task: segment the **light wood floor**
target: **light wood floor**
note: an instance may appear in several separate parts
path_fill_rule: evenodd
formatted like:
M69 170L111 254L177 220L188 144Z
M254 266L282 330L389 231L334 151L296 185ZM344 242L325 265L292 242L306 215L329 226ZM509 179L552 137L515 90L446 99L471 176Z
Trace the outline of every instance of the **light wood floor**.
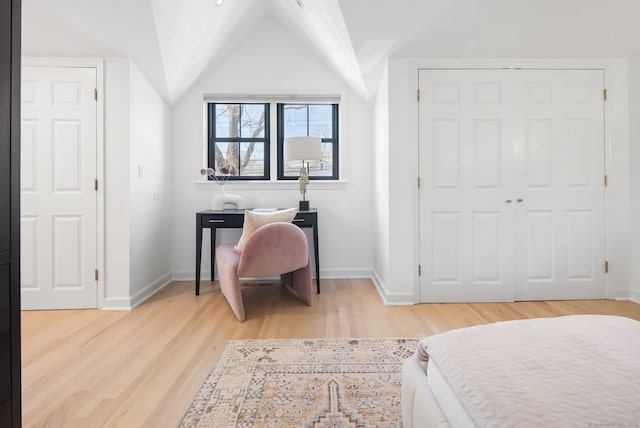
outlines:
M363 280L323 280L321 294L315 296L314 306L306 307L281 290L280 286L255 286L244 291L247 320L243 324L236 320L216 286L204 282L201 296L195 297L192 282L174 282L130 313L93 310L69 311L30 311L22 313L23 372L23 427L176 427L195 394L215 363L227 340L250 338L381 337L421 337L455 328L503 320L593 313L622 315L640 320L640 305L629 302L600 301L528 302L500 304L429 304L410 306L384 306L371 281Z

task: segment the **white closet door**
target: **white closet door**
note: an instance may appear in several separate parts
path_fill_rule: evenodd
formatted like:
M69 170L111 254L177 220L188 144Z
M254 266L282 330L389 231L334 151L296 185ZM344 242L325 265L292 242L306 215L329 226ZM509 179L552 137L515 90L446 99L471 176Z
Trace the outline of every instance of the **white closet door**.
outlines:
M96 84L96 68L22 67L21 166L21 303L23 309L68 309L97 307L97 284L94 277L97 260L97 198L95 189L97 140L95 88Z
M420 219L421 301L512 301L514 290L514 249L513 245L514 215L514 173L513 150L512 107L505 95L511 92L504 71L456 70L421 70L420 75L421 100L419 106L420 171L421 177L420 204Z
M422 99L419 104L420 198L420 302L489 301L600 298L605 296L604 258L605 254L604 207L604 147L603 72L596 70L421 70L419 77Z
M604 76L602 70L523 70L513 72L520 117L517 127L520 131L515 147L518 177L517 208L517 263L516 300L605 298L604 147L604 102L603 98Z

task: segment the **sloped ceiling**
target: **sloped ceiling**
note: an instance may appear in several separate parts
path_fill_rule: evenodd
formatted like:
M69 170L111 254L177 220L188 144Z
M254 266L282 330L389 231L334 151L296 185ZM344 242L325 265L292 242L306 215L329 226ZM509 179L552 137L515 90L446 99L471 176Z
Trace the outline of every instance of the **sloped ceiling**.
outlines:
M133 60L163 97L170 103L180 98L202 73L266 16L274 16L330 64L356 92L366 99L372 99L377 83L372 80L384 59L391 56L455 58L491 57L627 57L640 52L640 31L637 24L640 8L639 0L274 0L224 0L220 6L213 0L23 0L23 56L126 56Z

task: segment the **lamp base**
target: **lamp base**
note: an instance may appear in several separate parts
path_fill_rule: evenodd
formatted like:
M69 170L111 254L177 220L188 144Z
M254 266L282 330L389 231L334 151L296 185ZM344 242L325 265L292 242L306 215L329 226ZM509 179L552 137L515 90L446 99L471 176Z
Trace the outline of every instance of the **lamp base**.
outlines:
M310 209L309 202L310 201L304 200L303 201L299 201L299 211L307 211Z

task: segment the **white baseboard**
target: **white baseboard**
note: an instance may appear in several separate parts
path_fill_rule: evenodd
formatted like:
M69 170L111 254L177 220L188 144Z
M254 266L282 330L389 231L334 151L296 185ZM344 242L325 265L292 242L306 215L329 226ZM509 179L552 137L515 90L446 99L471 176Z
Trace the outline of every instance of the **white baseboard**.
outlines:
M321 269L320 272L321 280L325 278L327 279L356 278L372 278L372 273L371 269L361 268L352 268L350 269ZM315 271L311 275L315 277ZM312 266L312 271L315 269Z
M409 293L399 293L389 292L375 271L371 269L363 268L352 268L350 269L325 269L320 272L321 279L360 278L370 278L374 284L385 305L415 305L413 294ZM195 280L195 275L194 271L174 271L171 278L175 281L191 281ZM211 277L210 271L203 271L201 274L201 281L209 281Z
M390 292L386 287L384 283L375 270L373 270L371 278L385 305L391 306L414 305L415 303L414 298L412 293L404 293Z
M351 278L372 278L372 273L371 269L361 268L352 268L350 269L321 269L320 274L321 279L325 278L328 279ZM195 281L195 271L174 271L171 278L175 281ZM201 274L201 281L209 281L211 277L211 272L207 270L203 270ZM315 278L315 267L312 265L312 277Z
M141 304L152 296L159 291L168 285L172 280L172 273L168 273L157 279L132 296L131 301L132 308L133 308Z
M630 295L631 291L629 289L625 288L618 288L613 291L613 300L618 300L622 301L626 300L630 300Z
M104 310L131 310L131 299L127 297L108 297L104 299L101 309Z
M172 271L172 281L195 281L195 274L193 270L188 271ZM202 271L201 276L201 281L210 279L211 275L210 271Z
M351 268L349 269L322 269L320 275L322 279L359 278L370 278L373 282L384 304L390 306L413 305L415 304L413 293L406 293L390 292L385 285L375 270L364 268ZM172 274L172 280L177 281L195 281L195 272L191 270L189 271L174 271ZM211 271L202 271L201 276L201 281L209 281L211 277Z
M630 294L628 299L635 303L640 304L640 291L631 290L629 294Z
M166 286L173 280L171 273L168 273L155 280L130 297L117 297L105 298L101 310L130 310L141 304Z

